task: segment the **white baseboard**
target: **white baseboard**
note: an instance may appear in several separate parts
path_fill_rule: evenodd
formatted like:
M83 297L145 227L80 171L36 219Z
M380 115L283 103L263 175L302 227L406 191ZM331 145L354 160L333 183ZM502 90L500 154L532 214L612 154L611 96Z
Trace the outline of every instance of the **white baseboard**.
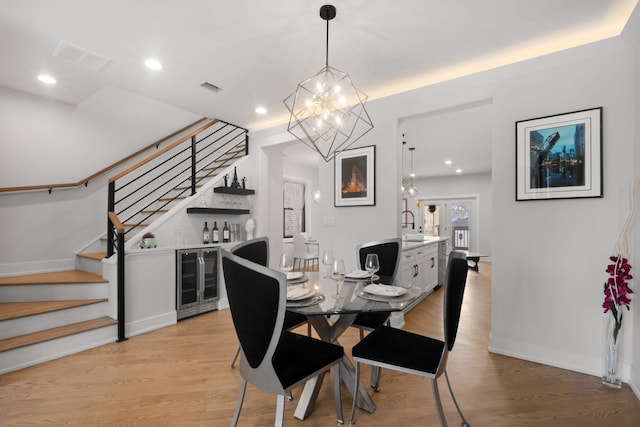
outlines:
M177 323L177 311L172 311L148 318L126 323L125 328L125 333L128 337L138 335L168 326L173 325Z
M598 377L602 375L602 360L598 358L593 358L585 357L572 353L570 354L547 348L541 348L530 344L497 337L491 335L488 348L489 352L542 364ZM620 364L619 374L620 378L623 382L628 382L630 378L630 366L625 364Z

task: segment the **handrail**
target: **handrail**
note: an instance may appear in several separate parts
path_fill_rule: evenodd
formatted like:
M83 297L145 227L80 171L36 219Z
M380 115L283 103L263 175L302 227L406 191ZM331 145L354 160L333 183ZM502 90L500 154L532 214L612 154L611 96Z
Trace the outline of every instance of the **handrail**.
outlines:
M124 227L120 220L115 212L110 211L109 213L108 211L108 216L115 229L118 233L124 233Z
M109 179L109 183L113 182L122 177L139 168L145 164L158 157L168 151L179 145L211 126L219 122L217 118L199 128L161 149L149 156L135 164L113 176Z
M9 192L44 190L49 190L49 194L54 188L58 189L65 188L74 188L83 185L87 186L89 182L137 156L155 147L156 149L162 143L172 138L190 128L208 119L204 117L174 132L167 136L160 139L114 163L106 167L84 179L77 182L57 184L39 185L0 188L0 193ZM190 135L198 132L200 130L189 133Z

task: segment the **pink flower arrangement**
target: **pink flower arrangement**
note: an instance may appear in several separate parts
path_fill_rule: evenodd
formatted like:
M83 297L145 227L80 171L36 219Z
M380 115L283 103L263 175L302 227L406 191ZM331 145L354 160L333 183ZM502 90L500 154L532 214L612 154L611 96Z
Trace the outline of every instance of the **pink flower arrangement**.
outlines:
M604 301L602 305L604 309L605 314L610 311L615 320L614 337L613 335L614 343L617 339L622 324L623 314L622 307L625 306L629 311L630 296L633 292L629 287L628 283L633 277L630 273L631 267L627 259L621 256L611 256L610 259L613 263L608 265L606 271L610 276L604 285Z

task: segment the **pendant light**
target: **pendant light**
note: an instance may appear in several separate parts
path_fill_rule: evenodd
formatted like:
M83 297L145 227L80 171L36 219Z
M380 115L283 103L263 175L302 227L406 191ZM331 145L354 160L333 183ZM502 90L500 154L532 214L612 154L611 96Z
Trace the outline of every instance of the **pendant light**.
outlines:
M326 21L326 46L325 67L314 75L298 84L295 92L290 95L283 101L290 113L288 132L311 148L319 153L326 162L332 160L337 153L344 150L374 127L365 107L368 97L354 86L348 74L329 66L328 62L329 40L329 21L336 17L336 8L331 5L325 5L320 8L320 17Z
M402 196L407 196L408 194L409 183L403 178L401 180L401 185L400 189L401 189ZM402 152L401 157L401 174L404 174L404 156ZM405 136L404 132L402 135L402 149L404 149L404 145L406 145Z
M418 192L416 188L413 184L413 176L414 178L415 174L413 171L413 152L415 149L415 147L411 147L407 150L409 150L411 154L411 159L410 180L410 184L407 190L407 194L411 197L413 197L417 196Z

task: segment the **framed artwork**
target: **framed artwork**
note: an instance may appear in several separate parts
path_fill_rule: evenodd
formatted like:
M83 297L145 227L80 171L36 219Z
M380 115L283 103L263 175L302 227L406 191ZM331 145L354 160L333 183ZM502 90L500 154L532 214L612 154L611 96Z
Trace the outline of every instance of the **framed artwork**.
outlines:
M371 206L375 205L375 146L368 146L360 148L341 151L335 157L334 198L335 196L334 204L336 207L359 206Z
M602 184L602 107L591 109L521 121L516 122L516 201L579 198L603 197Z

